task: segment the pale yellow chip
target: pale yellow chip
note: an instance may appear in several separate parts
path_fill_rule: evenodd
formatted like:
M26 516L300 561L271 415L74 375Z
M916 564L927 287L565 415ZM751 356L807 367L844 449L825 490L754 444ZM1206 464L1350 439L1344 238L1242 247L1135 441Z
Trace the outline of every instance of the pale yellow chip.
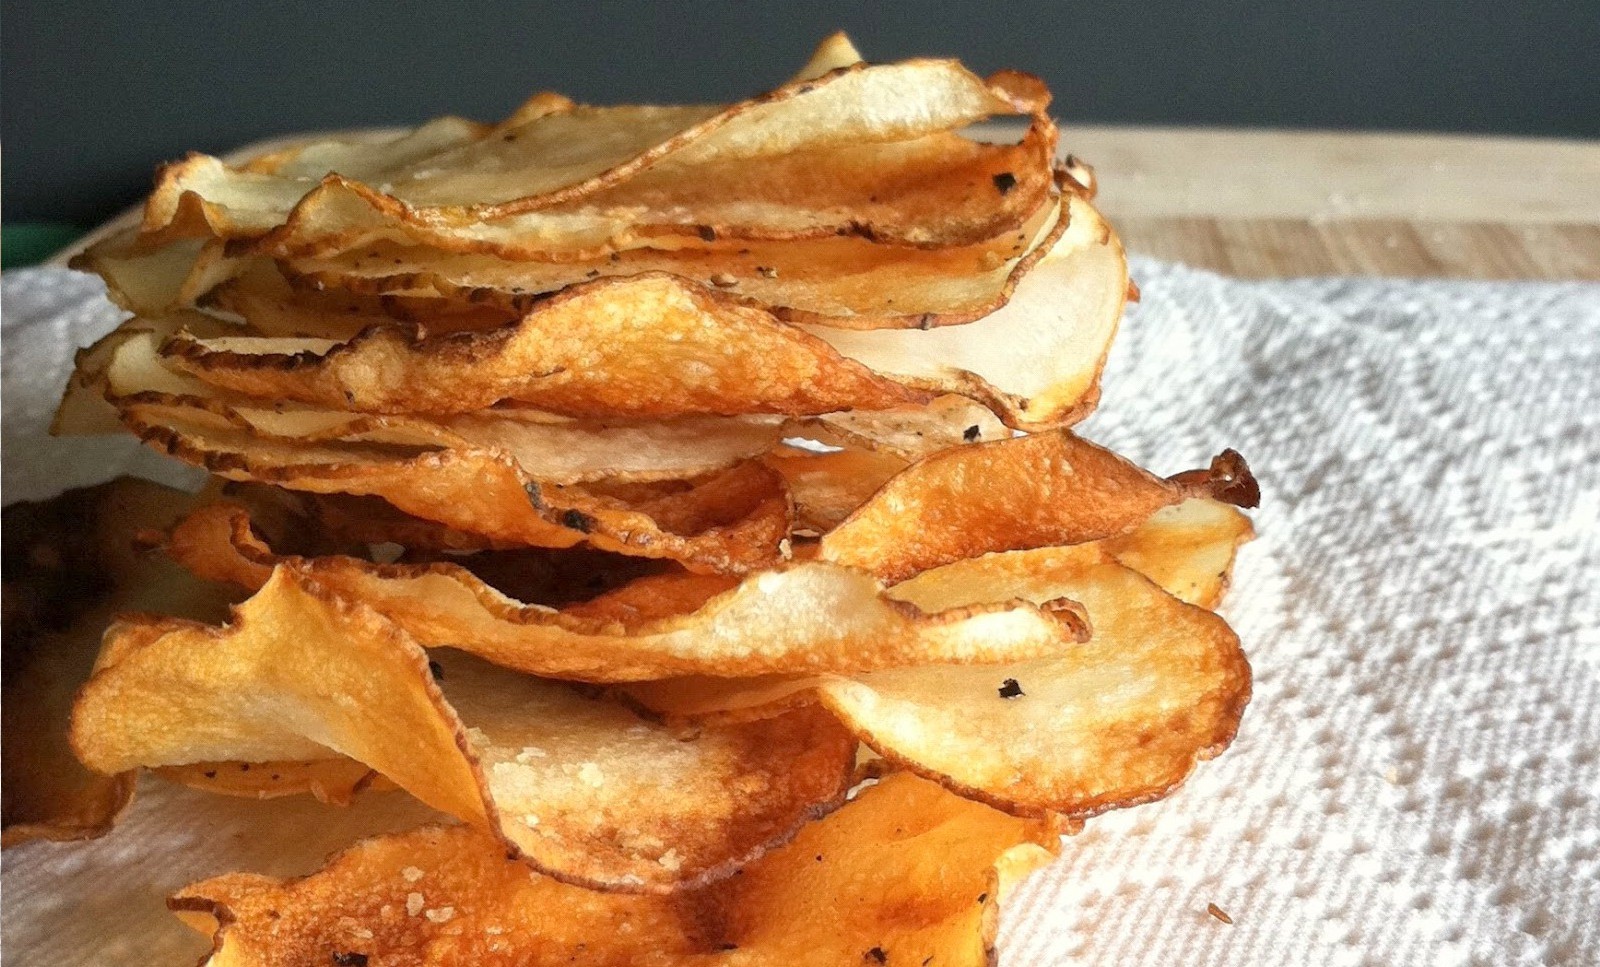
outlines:
M936 780L957 792L1024 815L1061 814L1079 818L1161 797L1182 781L1200 760L1212 758L1231 742L1250 694L1250 670L1236 636L1219 616L1176 599L1093 544L985 556L929 571L894 588L892 594L912 603L927 601L1070 598L1083 603L1093 628L1091 639L1060 658L996 666L925 666L851 676L792 676L740 681L693 679L630 687L628 692L644 705L668 715L742 721L820 701L888 762Z
M494 832L515 853L554 877L603 889L662 892L727 875L841 799L855 765L855 739L822 710L812 709L742 726L702 728L686 735L646 721L614 703L582 696L567 685L508 672L456 651L428 655L403 631L365 606L337 596L292 569L280 569L260 592L237 609L232 624L219 628L175 619L130 618L112 627L93 679L81 691L73 713L72 743L83 763L100 773L213 761L318 761L341 755L365 764L428 804Z
M168 904L191 926L215 937L213 963L252 967L390 962L419 955L438 967L497 965L532 967L580 962L601 967L656 963L719 965L932 965L979 967L993 963L1000 907L1018 881L1060 849L1055 825L1006 816L910 776L896 774L865 790L851 804L802 830L793 842L765 856L734 877L701 891L664 898L594 893L524 873L492 840L469 828L428 827L360 842L309 877L284 882L245 873L218 877L181 890Z
M251 528L248 513L238 506L214 504L196 510L173 532L167 553L202 576L255 589L267 583L275 565L290 562L331 590L378 610L425 645L455 646L505 667L547 676L598 682L636 681L694 674L737 676L806 671L855 671L932 663L989 663L1060 654L1089 633L1080 613L1070 602L1050 601L1046 608L1003 599L982 606L947 609L930 599L913 608L884 596L882 584L863 572L820 562L800 562L737 580L672 574L640 578L597 602L560 610L510 599L458 564L380 565L350 557L295 558L276 555Z

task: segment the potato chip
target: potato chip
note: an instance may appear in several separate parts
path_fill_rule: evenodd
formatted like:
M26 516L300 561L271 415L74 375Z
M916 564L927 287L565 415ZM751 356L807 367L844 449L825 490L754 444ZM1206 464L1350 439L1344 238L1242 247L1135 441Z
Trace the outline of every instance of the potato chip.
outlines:
M634 501L619 499L585 486L544 483L529 476L504 452L478 449L442 450L331 442L310 445L264 438L220 416L181 402L124 400L121 419L138 437L160 450L231 480L259 481L299 491L379 496L403 511L504 546L568 547L584 542L598 548L636 556L675 559L694 569L736 572L775 563L789 526L789 503L780 475L754 461Z
M275 565L289 563L327 588L379 611L425 645L457 647L502 666L540 675L597 682L635 681L694 674L733 676L806 671L855 671L929 663L998 662L1060 654L1089 634L1080 614L1069 602L1049 601L1044 609L1005 598L981 607L942 608L931 598L913 609L884 597L882 585L863 572L819 562L800 562L743 579L670 574L637 579L598 602L559 610L510 599L458 564L378 565L350 557L297 558L277 556L251 529L248 514L236 505L214 504L196 510L173 531L167 553L200 575L254 589L266 584Z
M1159 509L1190 497L1209 496L1253 506L1254 481L1239 454L1227 450L1205 471L1186 472L1165 481L1064 429L936 452L899 473L821 539L820 559L862 568L890 581L900 580L927 569L992 552L1091 542L1131 530Z
M163 529L192 505L190 495L145 481L123 478L107 484L69 492L43 503L17 503L5 509L3 717L3 844L9 846L39 838L57 840L88 838L104 834L133 796L133 774L96 775L85 770L74 758L67 742L67 724L74 693L93 665L109 615L127 608L163 608L206 618L221 612L229 597L225 591L198 583L158 555L145 554L134 542L146 529Z
M1219 500L1196 498L1157 511L1131 532L1104 541L1103 546L1121 563L1137 571L1184 602L1214 609L1227 590L1237 547L1255 536L1250 520L1236 508Z
M616 967L645 963L744 964L934 964L975 967L992 963L999 907L1016 883L1060 849L1055 826L1004 815L905 774L888 777L733 878L694 893L651 898L595 893L534 876L507 861L495 842L469 827L428 827L362 841L307 878L284 881L244 873L221 876L180 890L168 903L190 925L215 937L214 963L256 967L272 965L381 962L425 953L428 964L548 966L573 962Z
M494 451L508 456L522 472L545 483L564 484L610 479L631 481L679 480L719 471L766 452L777 443L784 429L776 417L689 418L651 423L581 421L527 409L502 409L443 417L369 416L340 410L234 397L169 368L157 352L163 331L206 317L190 314L149 322L136 318L86 351L77 383L71 388L55 427L56 433L101 429L71 415L77 396L98 393L115 407L121 404L187 412L200 421L222 421L261 438L278 442L372 444L416 450ZM922 422L936 425L944 418L930 413Z
M662 418L688 414L821 413L858 407L885 408L919 400L923 396L838 355L820 339L777 321L765 312L732 304L674 276L653 274L579 285L542 303L514 325L482 332L423 336L394 327L371 329L349 342L237 337L204 339L180 336L165 349L175 365L218 387L255 397L291 399L326 407L378 413L462 413L507 400L574 416Z
M319 291L292 288L273 262L252 260L246 269L207 292L197 303L204 311L238 318L241 324L231 335L351 340L368 328L394 326L397 320L415 322L431 335L498 328L516 321L517 314L486 305L454 303L438 299L413 300L366 296L329 290Z
M96 673L81 691L73 713L72 744L85 765L101 773L215 760L324 760L337 753L365 764L430 805L493 831L535 867L565 881L609 889L666 891L727 875L842 797L854 766L855 740L820 710L803 710L750 726L705 728L687 735L644 721L615 703L583 697L566 685L518 675L456 652L426 653L400 629L363 605L338 597L293 569L280 569L260 592L237 609L232 624L219 628L173 619L129 618L112 627Z
M1117 235L1084 198L1069 195L1062 200L1067 229L1050 251L1022 280L1010 301L986 316L957 327L940 327L927 332L903 330L846 331L818 326L803 326L848 358L907 386L969 397L989 407L1010 426L1026 429L1073 423L1087 415L1099 399L1099 377L1123 311L1128 286L1126 257Z
M942 396L923 406L909 406L883 410L856 410L826 414L822 417L792 419L786 425L786 434L814 440L830 446L863 450L900 457L909 461L961 444L1010 438L1012 434L988 409L961 396Z
M563 107L520 115L522 123L498 128L494 137L468 137L442 150L419 154L427 127L388 144L361 147L356 163L348 156L327 160L348 176L375 184L381 193L409 207L427 212L442 209L478 220L492 220L583 198L662 166L690 169L719 162L758 159L863 142L891 143L958 129L995 114L1042 113L1048 100L1041 84L1023 75L1005 72L986 82L950 60L913 60L894 64L846 66L727 107ZM291 171L238 170L201 155L164 168L146 207L142 230L147 233L171 232L173 225L222 238L246 236L281 223L324 171L313 153L301 151Z
M391 328L371 330L354 341L181 337L169 348L177 364L214 385L236 392L371 412L463 412L507 399L570 415L665 417L696 413L781 413L810 416L836 410L893 408L943 392L975 398L1015 426L1072 421L1087 413L1098 395L1098 375L1121 310L1127 280L1120 245L1089 233L1099 218L1090 211L1075 223L1079 227L1022 283L1008 305L977 323L927 332L898 330L859 334L825 327L792 327L674 277L650 275L587 283L538 305L515 327L419 338Z
M321 258L383 242L518 260L553 261L594 260L616 252L692 239L784 240L856 235L880 243L935 248L975 244L1018 229L1046 204L1054 183L1053 160L1058 133L1049 118L1039 115L1018 144L980 143L952 133L936 133L906 141L839 145L763 159L758 163L737 159L693 166L663 165L573 202L485 221L464 210L432 209L418 211L372 187L346 177L331 175L296 204L283 223L266 234L249 250L273 258Z
M1220 617L1175 598L1093 545L989 555L929 571L892 589L892 595L913 603L1068 597L1084 604L1093 628L1091 640L1059 658L996 666L927 666L845 676L774 677L756 681L688 680L630 687L629 694L645 706L670 715L737 721L820 701L888 762L936 780L961 794L1022 815L1056 813L1079 818L1160 798L1182 781L1200 760L1212 758L1231 742L1250 694L1250 670L1236 636Z
M763 309L786 321L850 329L926 329L972 322L1007 304L1015 288L1068 229L1059 201L1047 198L1018 227L970 244L933 249L881 244L868 239L839 235L774 241L657 239L651 246L630 248L589 260L532 261L383 241L324 257L298 258L284 262L284 271L299 284L376 295L432 296L489 303L512 309L528 309L542 296L590 280L663 272L695 282L737 304Z
M217 240L187 239L151 248L141 245L136 231L131 229L111 235L90 246L71 260L70 267L97 274L106 282L108 295L117 305L129 311L147 315L157 315L191 306L206 293L247 268L250 260L227 255L224 244Z

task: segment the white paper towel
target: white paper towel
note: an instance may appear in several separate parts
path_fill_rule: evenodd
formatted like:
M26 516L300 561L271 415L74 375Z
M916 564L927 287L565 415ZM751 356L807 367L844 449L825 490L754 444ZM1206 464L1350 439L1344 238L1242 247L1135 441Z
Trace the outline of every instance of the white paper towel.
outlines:
M1085 433L1164 473L1194 465L1225 445L1242 450L1264 483L1258 540L1244 550L1225 612L1243 637L1256 669L1255 695L1238 742L1167 801L1098 818L1012 900L1003 924L1003 963L1021 965L1589 965L1600 963L1600 286L1339 280L1245 283L1167 264L1137 263L1145 300L1129 314L1105 378L1104 402ZM5 275L5 499L39 495L143 465L43 448L35 437L67 369L68 352L115 321L94 283L47 270ZM171 793L138 804L127 828L89 847L30 846L7 854L4 911L7 957L17 942L40 962L79 962L94 933L48 930L40 919L120 872L171 881L216 871L214 850L149 864ZM170 943L152 926L142 954ZM1205 914L1211 902L1233 917L1231 927Z

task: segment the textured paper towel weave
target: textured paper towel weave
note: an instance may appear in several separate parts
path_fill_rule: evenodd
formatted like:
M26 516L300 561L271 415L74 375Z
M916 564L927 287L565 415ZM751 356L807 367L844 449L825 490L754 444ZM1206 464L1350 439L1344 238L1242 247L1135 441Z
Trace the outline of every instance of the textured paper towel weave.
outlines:
M1130 314L1107 372L1103 406L1084 432L1163 472L1193 465L1224 445L1241 449L1264 482L1258 541L1244 549L1225 611L1244 639L1256 669L1256 693L1237 744L1167 801L1098 818L1014 898L1003 923L1004 964L1123 965L1586 965L1600 963L1600 286L1349 280L1244 283L1170 265L1138 263L1145 301ZM31 846L6 854L5 947L75 964L95 941L93 929L51 930L73 899L116 877L145 880L123 899L150 905L162 890L253 854L237 844L272 823L274 809L245 804L208 823L233 852L195 858L195 833L157 832L173 811L194 808L195 797L163 791L140 802L127 828L90 847ZM18 394L55 392L67 341L83 341L115 319L90 282L37 271L4 277L6 499L29 492L31 467L14 467L34 426L13 426L13 414L43 412ZM173 927L162 932L158 905L136 952L195 947ZM16 333L49 332L56 345L17 352ZM1210 902L1232 915L1231 927L1205 915ZM184 851L153 862L149 852L168 844Z

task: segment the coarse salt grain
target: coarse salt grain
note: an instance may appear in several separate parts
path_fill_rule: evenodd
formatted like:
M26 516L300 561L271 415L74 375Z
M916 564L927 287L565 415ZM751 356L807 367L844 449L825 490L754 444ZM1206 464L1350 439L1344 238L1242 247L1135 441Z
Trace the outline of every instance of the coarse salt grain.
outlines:
M407 916L414 917L418 916L422 912L424 905L424 898L422 894L415 892L407 894L406 903Z

